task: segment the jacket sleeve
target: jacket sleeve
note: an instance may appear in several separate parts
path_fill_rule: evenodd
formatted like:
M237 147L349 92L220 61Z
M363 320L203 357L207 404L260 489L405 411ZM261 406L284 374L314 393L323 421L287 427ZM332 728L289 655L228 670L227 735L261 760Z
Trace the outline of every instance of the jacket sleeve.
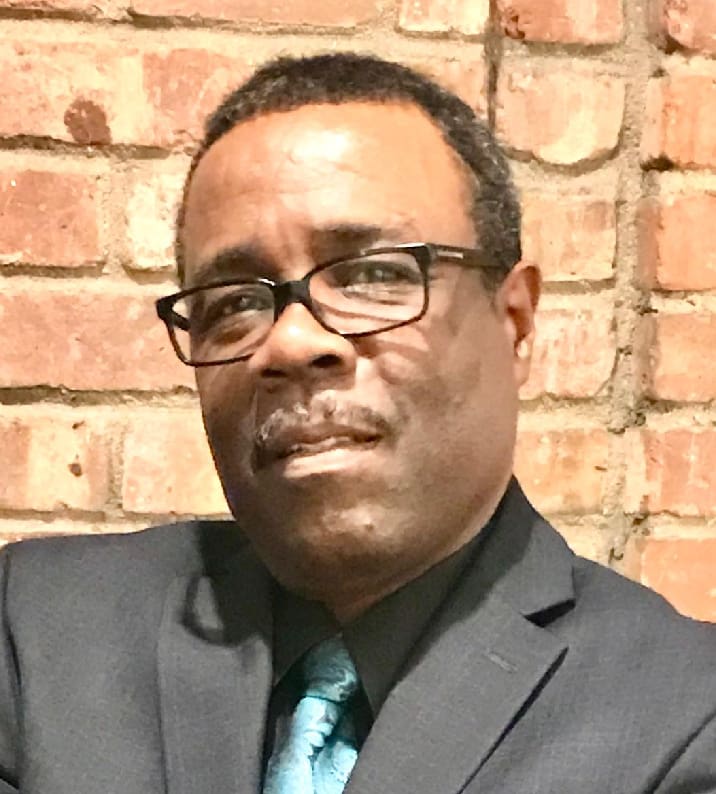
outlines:
M714 715L690 741L655 789L653 794L716 794L716 715Z
M8 586L10 562L10 551L8 546L0 551L0 794L11 794L18 791L20 727L19 716L19 699L20 685L16 662L16 656L8 619Z

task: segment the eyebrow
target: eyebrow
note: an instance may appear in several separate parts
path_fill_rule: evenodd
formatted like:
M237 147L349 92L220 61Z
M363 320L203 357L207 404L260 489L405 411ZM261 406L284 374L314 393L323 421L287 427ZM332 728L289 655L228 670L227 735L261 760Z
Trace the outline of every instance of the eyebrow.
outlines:
M230 278L244 271L251 271L255 272L264 264L264 260L256 246L252 244L240 244L222 249L210 259L198 266L195 277L192 281L192 286L201 286L207 283L223 278Z
M368 248L380 242L388 245L404 242L412 241L415 236L415 226L410 223L388 226L358 223L333 223L311 230L310 239L311 254L322 261L337 256ZM192 286L200 286L215 280L234 277L243 273L255 275L270 268L270 263L256 244L248 243L224 248L206 262L199 265Z
M412 224L395 225L391 226L355 223L339 223L327 225L316 229L312 232L313 247L324 245L335 245L352 246L358 248L364 248L379 242L406 242L415 235L415 230Z

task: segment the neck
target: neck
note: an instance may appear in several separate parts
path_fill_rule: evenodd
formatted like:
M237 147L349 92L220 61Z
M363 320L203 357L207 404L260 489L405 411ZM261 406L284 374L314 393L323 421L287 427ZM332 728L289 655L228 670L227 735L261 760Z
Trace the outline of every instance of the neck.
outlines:
M307 600L322 603L341 625L351 622L386 597L417 578L456 552L476 536L489 521L506 490L510 476L509 469L499 480L495 477L489 498L485 498L485 488L473 494L470 501L437 499L425 509L405 510L403 504L386 504L379 499L367 503L337 507L329 500L313 505L314 509L305 513L283 509L242 516L242 523L255 530L249 538L256 552L273 576L287 590ZM293 513L290 526L280 518Z
M394 573L392 577L378 581L365 579L358 583L352 582L350 588L341 589L331 588L314 600L320 600L333 615L340 625L346 625L359 617L380 601L422 575L461 549L481 532L492 516L502 496L501 492L498 497L485 506L468 521L463 532L451 537L451 541L437 548L434 553L420 563L402 571Z

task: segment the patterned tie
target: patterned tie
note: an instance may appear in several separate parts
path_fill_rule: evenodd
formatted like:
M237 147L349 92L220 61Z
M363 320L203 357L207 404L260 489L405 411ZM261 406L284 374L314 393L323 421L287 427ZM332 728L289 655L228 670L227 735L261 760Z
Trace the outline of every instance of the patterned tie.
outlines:
M348 702L358 687L358 674L347 650L339 638L332 638L317 645L306 654L302 665L305 693L298 702L285 735L278 742L268 764L263 794L342 794L357 757L356 742Z

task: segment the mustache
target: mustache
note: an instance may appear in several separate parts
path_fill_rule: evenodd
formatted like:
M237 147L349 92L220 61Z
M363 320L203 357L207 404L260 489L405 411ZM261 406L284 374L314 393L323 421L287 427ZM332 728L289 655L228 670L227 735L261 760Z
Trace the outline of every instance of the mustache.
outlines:
M347 403L343 404L332 398L315 399L308 405L298 402L289 407L275 409L256 429L253 435L252 462L254 469L259 468L265 463L276 444L276 440L288 433L323 423L330 423L342 426L351 427L388 439L392 438L397 434L400 424L399 419L389 419L383 414L367 406Z

